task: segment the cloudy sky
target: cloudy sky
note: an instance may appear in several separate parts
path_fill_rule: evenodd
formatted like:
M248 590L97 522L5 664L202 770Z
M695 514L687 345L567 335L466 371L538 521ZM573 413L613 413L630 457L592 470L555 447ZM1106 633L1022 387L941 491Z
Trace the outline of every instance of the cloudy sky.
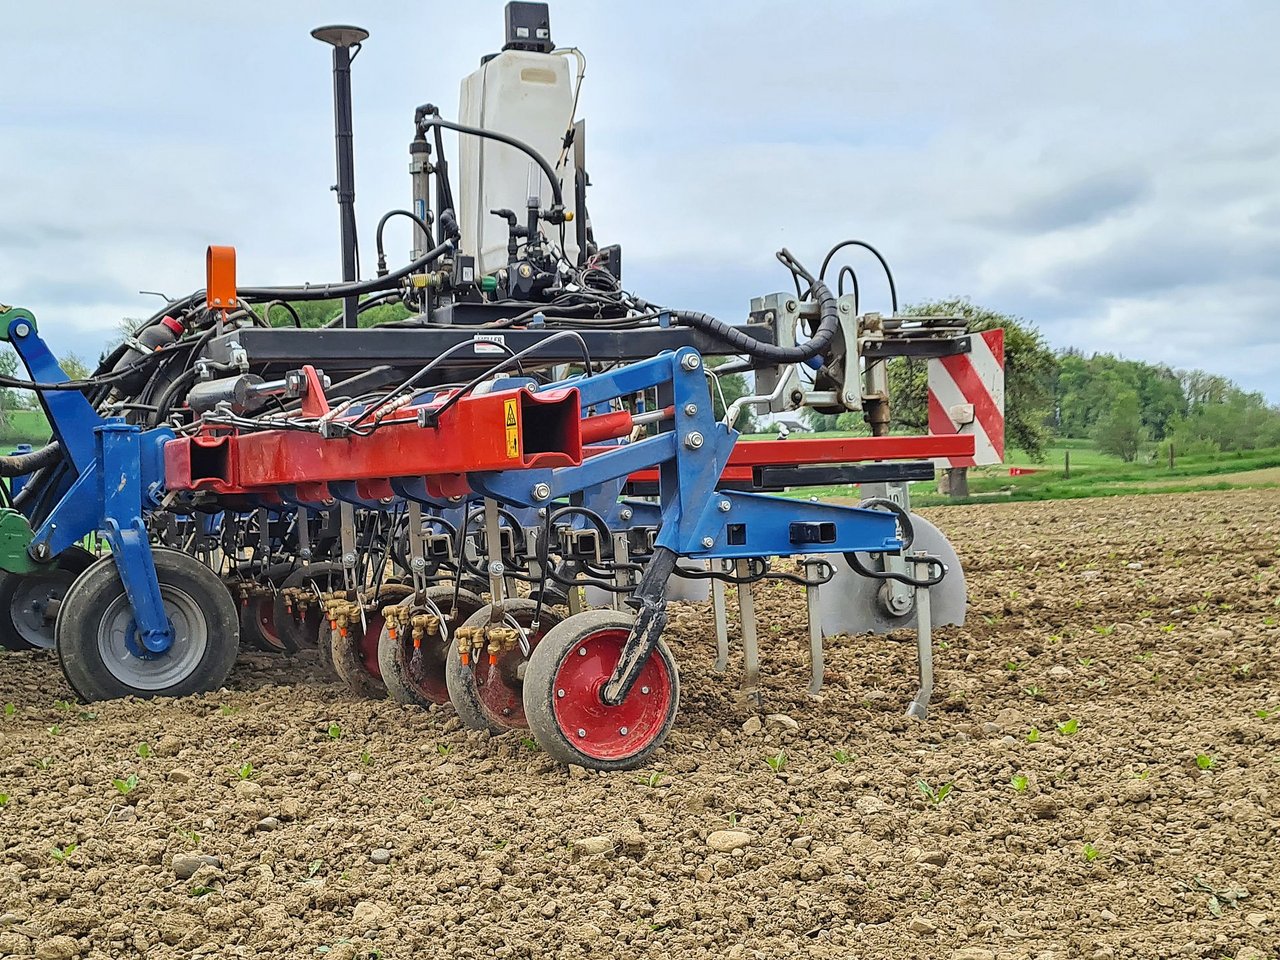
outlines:
M1053 343L1223 373L1280 400L1280 4L1166 0L1150 3L699 2L608 3L558 0L552 3L553 38L584 49L589 63L583 99L597 236L623 243L627 285L652 300L740 318L751 296L788 286L772 252L783 243L811 264L842 237L866 238L887 254L907 302L959 294L1036 323ZM381 211L408 203L407 153L413 107L428 100L456 110L458 81L502 41L501 2L258 2L109 4L69 1L5 5L6 55L0 90L0 301L34 309L56 347L93 358L123 316L145 315L158 304L139 289L178 295L203 285L203 248L212 241L237 245L243 284L338 278L329 51L307 34L322 22L360 23L373 34L354 65L357 190L364 263L373 266L372 227ZM858 262L866 308L888 308L869 263ZM392 250L408 250L407 229L389 228Z

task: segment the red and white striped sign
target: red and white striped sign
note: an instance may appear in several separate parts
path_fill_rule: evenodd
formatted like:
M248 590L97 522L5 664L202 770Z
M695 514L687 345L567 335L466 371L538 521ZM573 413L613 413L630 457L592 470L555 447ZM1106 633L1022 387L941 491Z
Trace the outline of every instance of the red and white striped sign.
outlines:
M961 467L1001 463L1004 458L1004 330L996 329L971 335L971 352L930 359L928 365L928 397L929 431L931 435L972 434L975 439L975 455L971 457L955 457L941 462L944 466Z

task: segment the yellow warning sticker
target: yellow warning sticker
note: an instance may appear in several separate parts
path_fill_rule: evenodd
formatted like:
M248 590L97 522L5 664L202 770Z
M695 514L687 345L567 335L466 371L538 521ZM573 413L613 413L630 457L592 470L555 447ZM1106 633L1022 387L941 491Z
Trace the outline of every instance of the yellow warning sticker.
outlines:
M506 439L506 451L508 458L519 458L519 452L517 401L517 400L513 398L505 400L504 404Z

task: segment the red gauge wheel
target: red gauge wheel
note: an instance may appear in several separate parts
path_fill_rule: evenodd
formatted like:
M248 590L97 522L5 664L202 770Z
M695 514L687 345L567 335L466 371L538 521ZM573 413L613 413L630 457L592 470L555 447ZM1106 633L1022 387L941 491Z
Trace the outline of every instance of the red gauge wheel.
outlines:
M446 668L446 679L451 702L463 723L471 729L488 729L495 732L526 728L523 689L528 659L522 652L518 643L500 652L492 662L487 649L481 649L464 664L456 635L450 645ZM525 598L514 598L497 605L485 605L463 624L462 630L495 626L511 626L511 620L528 633L527 639L531 655L545 634L561 621L561 616L543 605L537 630L533 630L534 617L538 615L538 603Z
M633 622L631 615L613 610L592 610L569 617L546 634L530 659L523 684L525 713L532 733L546 753L558 762L605 770L631 769L644 764L663 743L674 721L679 699L678 669L668 647L660 639L627 697L619 706L605 706L600 693L616 667Z
M411 626L398 628L393 638L385 625L378 640L378 653L381 675L391 698L399 702L424 706L449 703L449 693L445 677L446 659L450 650L440 633L422 638L416 658ZM425 589L424 594L446 618L444 634L451 638L457 628L485 604L473 591L458 589L456 596L458 609L454 610L455 592L453 585L439 584ZM430 608L415 605L412 595L400 603L414 613L427 613Z

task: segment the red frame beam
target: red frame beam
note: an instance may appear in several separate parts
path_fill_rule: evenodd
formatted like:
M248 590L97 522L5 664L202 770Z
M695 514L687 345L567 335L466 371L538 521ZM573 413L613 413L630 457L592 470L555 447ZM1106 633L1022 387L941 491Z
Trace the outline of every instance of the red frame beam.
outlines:
M295 487L299 499L324 501L331 498L326 483L355 481L362 495L375 500L392 494L388 479L424 477L439 496L466 490L464 475L468 472L570 466L581 463L583 425L577 388L536 393L523 389L463 397L441 414L436 427L418 427L415 408L404 408L370 435L323 438L311 430L279 429L252 432L212 431L167 442L164 449L166 487L179 490L210 490L220 494L273 494L281 487ZM608 428L629 430L630 423L591 424L590 435L607 436ZM425 409L443 404L444 396Z

